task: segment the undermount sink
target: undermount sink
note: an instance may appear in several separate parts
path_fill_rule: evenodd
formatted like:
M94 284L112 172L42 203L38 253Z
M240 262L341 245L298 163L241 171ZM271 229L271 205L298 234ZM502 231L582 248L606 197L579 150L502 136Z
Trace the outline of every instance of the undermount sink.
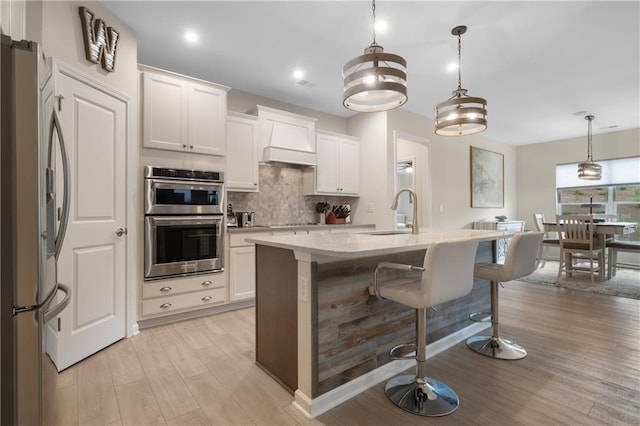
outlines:
M362 234L373 235L394 235L411 234L411 230L409 229L392 229L388 230L382 230L374 231L362 232Z

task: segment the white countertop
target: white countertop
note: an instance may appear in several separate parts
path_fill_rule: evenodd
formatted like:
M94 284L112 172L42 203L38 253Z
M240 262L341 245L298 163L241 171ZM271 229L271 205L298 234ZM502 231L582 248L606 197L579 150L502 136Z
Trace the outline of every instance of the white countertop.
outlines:
M384 233L390 231L371 231L347 233L329 234L290 235L253 238L247 238L246 241L257 244L286 249L294 251L296 259L323 262L343 260L425 249L435 242L468 240L475 239L482 241L488 241L500 239L512 234L504 231L461 229L444 229L426 228L416 235L408 233L385 235Z

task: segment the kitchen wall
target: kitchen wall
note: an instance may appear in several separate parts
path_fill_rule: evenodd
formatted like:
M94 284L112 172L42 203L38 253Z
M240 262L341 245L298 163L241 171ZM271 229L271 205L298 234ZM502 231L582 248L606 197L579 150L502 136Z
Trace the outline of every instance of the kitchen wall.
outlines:
M359 199L351 197L339 197L312 195L304 196L303 191L303 168L291 165L276 163L259 165L259 193L227 192L227 202L233 204L234 211L252 211L256 213L256 225L263 226L267 225L300 224L319 223L319 218L314 208L318 202L326 202L332 205L350 205L352 210L357 209Z
M584 137L573 138L517 147L516 154L517 172L516 176L517 184L517 214L519 218L527 221L526 226L533 229L533 213L543 213L546 218L554 218L556 210L555 169L557 164L581 162L586 159L587 138L585 133ZM640 156L640 129L629 130L593 135L593 156L594 160Z
M394 216L389 206L394 195L394 157L396 136L426 139L426 145L429 151L429 174L431 179L430 194L428 190L417 196L430 198L430 206L425 214L430 220L430 226L440 228L468 228L472 226L472 222L480 220L492 220L497 215L504 215L511 219L516 219L516 152L515 147L493 141L480 134L461 137L443 137L435 135L433 122L431 118L399 109L384 113L361 114L348 118L348 133L361 136L362 158L360 207L354 219L358 223L375 223L378 228L389 228L394 226ZM504 154L504 208L470 208L470 149L471 145ZM383 169L387 173L379 173Z

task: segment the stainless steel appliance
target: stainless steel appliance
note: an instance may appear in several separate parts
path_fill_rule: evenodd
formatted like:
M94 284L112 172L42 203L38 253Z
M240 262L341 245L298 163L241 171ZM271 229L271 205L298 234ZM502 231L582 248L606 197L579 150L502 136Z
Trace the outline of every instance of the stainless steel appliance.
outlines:
M223 214L222 206L224 197L223 182L223 172L218 172L166 168L160 167L146 166L144 170L145 178L145 214Z
M236 215L236 222L238 227L251 227L255 226L255 213L253 212L237 212Z
M224 270L224 216L222 208L224 193L223 173L219 172L176 169L147 166L145 172L145 280L219 271Z
M48 141L40 142L38 72L38 46L34 43L25 41L17 42L2 34L0 56L0 277L0 425L47 424L54 406L56 369L44 351L45 322L59 314L68 304L70 296L69 288L57 282L56 262L64 239L68 217L68 202L70 190L69 170L63 138L55 111L50 113ZM54 168L56 152L61 156L64 194L57 198ZM67 295L55 306L51 306L59 290Z

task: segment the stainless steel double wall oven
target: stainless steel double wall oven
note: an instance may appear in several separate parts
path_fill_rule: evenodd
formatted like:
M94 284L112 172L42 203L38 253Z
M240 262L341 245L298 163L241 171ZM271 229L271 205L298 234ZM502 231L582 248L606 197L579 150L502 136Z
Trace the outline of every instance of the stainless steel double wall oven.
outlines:
M224 185L222 172L164 168L151 166L146 166L144 170L145 184L145 280L187 275L207 272L222 271L224 267L223 251L224 231Z

